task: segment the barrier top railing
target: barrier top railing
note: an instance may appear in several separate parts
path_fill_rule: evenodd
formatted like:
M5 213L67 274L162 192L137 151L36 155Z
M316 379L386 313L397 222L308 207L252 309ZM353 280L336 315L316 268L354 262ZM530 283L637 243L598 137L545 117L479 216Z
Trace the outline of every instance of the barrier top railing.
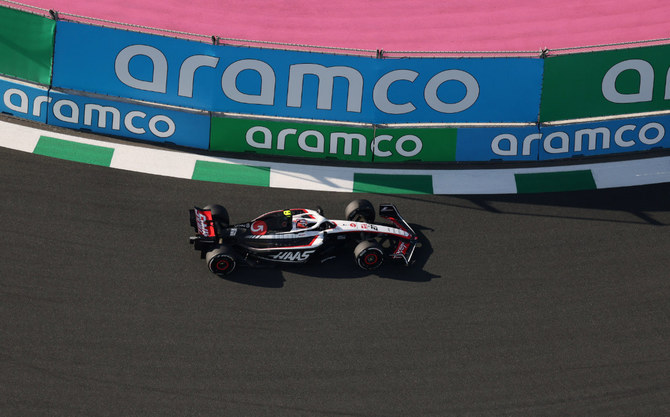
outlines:
M453 51L399 51L379 49L366 49L325 46L235 38L201 34L121 22L85 16L38 7L10 0L0 0L1 5L41 15L52 19L94 24L102 26L135 31L173 37L218 45L251 46L262 48L331 53L347 55L367 56L379 58L424 57L534 57L543 58L551 56L599 51L605 50L670 44L670 37L664 38L561 48L553 48L543 47L536 50L518 50L476 51L461 50Z

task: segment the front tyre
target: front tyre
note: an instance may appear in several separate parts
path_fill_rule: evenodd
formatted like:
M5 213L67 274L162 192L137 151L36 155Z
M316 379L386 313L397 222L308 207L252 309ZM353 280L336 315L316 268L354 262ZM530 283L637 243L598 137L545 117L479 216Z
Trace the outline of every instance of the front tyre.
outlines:
M384 260L384 253L382 247L375 241L361 241L356 247L354 251L354 256L356 264L363 270L374 270L379 268L382 264Z
M374 206L368 200L362 199L358 199L350 202L347 206L345 210L345 216L348 221L364 222L369 223L374 223L376 214Z
M208 268L213 273L222 276L228 275L233 272L236 266L236 261L233 253L231 249L227 247L223 247L211 251L206 254L206 260Z

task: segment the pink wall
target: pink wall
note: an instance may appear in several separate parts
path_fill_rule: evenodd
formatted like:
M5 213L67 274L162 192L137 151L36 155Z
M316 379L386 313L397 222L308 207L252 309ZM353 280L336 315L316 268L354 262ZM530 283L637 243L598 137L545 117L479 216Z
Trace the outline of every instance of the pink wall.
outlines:
M367 49L451 51L496 50L538 50L544 47L557 48L669 37L670 2L662 0L444 0L337 0L328 2L309 0L142 0L19 0L27 4L69 13L161 28L222 37Z

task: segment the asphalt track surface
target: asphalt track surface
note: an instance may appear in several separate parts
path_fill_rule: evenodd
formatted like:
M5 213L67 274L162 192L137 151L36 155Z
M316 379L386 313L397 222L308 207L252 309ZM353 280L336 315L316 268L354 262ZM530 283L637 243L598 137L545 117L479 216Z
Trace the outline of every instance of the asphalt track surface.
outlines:
M670 416L670 283L668 271L670 208L670 184L576 193L474 197L346 194L257 188L160 177L54 159L2 148L0 152L1 195L0 204L0 414L4 416L514 416ZM244 221L264 211L280 208L319 205L333 218L341 217L347 201L358 197L394 202L412 225L421 231L423 243L417 264L410 269L386 267L374 275L357 271L348 257L330 265L288 269L240 270L236 278L222 279L212 275L189 244L188 207L217 201L226 205L233 220Z

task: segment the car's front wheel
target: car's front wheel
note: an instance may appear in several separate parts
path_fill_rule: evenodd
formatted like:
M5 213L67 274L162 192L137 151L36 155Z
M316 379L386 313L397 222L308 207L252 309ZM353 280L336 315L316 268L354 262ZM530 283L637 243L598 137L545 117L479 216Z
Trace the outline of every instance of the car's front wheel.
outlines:
M384 260L384 253L382 247L375 241L361 241L356 247L354 251L354 257L357 265L364 270L374 270L379 268L382 264Z
M357 199L349 203L345 209L345 215L348 221L353 221L371 223L375 222L375 209L373 205L368 200L362 199Z
M211 251L206 254L206 259L209 270L218 275L228 275L234 271L237 263L232 249L227 247L222 247Z

